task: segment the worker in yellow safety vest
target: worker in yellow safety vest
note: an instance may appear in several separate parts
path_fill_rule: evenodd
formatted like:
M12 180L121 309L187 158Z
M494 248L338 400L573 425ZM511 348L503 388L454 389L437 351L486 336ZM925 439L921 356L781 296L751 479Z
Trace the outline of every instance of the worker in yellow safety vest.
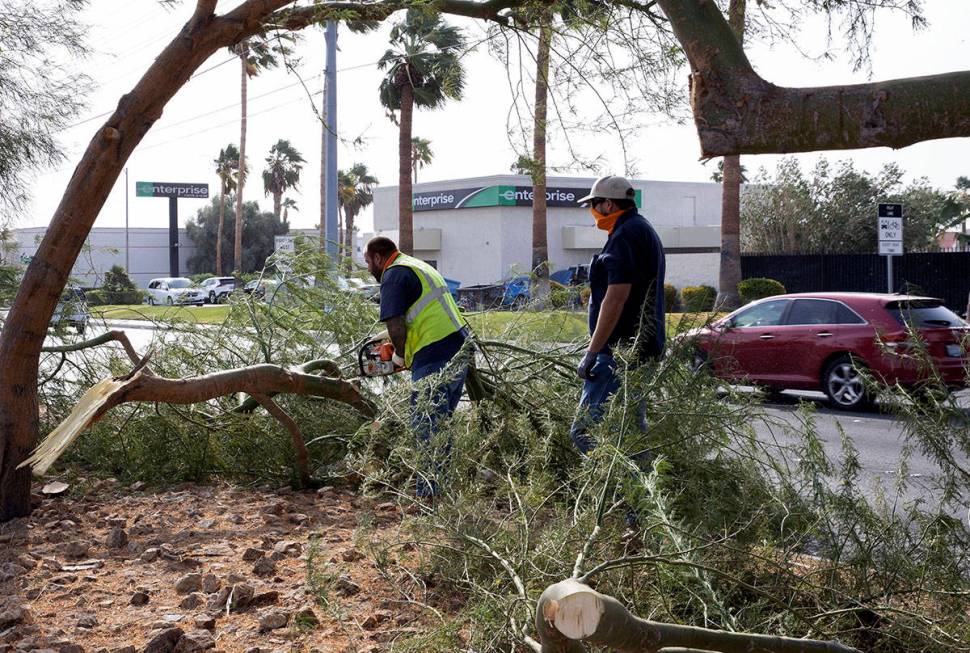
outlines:
M427 462L419 472L417 492L420 497L438 494L440 477L451 443L445 443L441 452L432 451L431 437L440 422L453 413L461 397L468 367L466 361L456 360L454 365L449 366L463 348L468 332L467 325L454 300L443 277L428 263L400 252L392 239L380 236L371 239L366 246L364 256L369 270L380 284L380 321L384 322L394 350L393 360L398 366L410 368L414 383L448 369L443 378L434 377L434 382L424 384L412 393L412 424L418 437L419 448Z

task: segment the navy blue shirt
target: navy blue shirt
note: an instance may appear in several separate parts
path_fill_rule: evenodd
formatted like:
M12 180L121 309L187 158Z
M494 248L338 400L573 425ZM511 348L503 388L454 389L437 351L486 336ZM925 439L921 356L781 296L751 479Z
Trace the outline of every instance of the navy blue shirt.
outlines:
M593 334L608 284L631 284L631 292L625 303L620 317L607 342L607 350L620 341L631 341L639 335L637 357L640 361L661 356L665 345L664 294L665 260L662 243L655 230L634 208L618 218L614 228L600 254L594 256L590 265L590 280L589 331Z
M404 317L411 306L417 302L422 293L422 286L416 274L408 267L401 265L388 267L382 275L381 284L380 321L385 322L394 317ZM459 331L451 334L426 346L414 353L411 368L415 369L431 363L450 361L457 354L465 340L463 333Z

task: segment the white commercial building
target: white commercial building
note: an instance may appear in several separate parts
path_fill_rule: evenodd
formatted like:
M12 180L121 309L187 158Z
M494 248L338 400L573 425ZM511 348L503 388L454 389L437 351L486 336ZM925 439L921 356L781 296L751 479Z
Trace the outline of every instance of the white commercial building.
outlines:
M114 264L126 269L129 275L138 287L144 289L152 278L189 275L188 262L195 254L197 249L184 228L178 229L178 241L175 248L178 258L178 274L173 274L171 259L170 232L168 228L92 228L70 274L82 288L100 287L104 275ZM6 258L25 263L35 254L46 231L46 227L13 229L16 245ZM289 235L302 234L312 238L318 233L312 229L291 229Z
M415 184L413 191L414 214L413 221L415 255L435 265L443 275L467 285L496 282L531 269L532 191L530 177L518 175L492 176ZM679 287L701 284L716 285L720 250L721 192L720 184L632 180L641 212L658 231L667 255L667 282ZM596 228L588 209L579 207L575 201L588 193L594 178L550 177L547 182L547 227L549 260L554 270L587 263L606 241L607 233ZM377 188L374 197L374 232L398 240L398 187Z
M91 230L72 270L72 276L81 287L99 287L105 274L114 264L127 269L130 277L138 287L145 288L152 278L170 276L170 233L168 228L126 228L95 228ZM46 231L46 227L13 229L18 246L16 254L20 261L27 262L35 254ZM178 274L183 277L188 274L188 260L195 254L196 248L184 229L178 229Z

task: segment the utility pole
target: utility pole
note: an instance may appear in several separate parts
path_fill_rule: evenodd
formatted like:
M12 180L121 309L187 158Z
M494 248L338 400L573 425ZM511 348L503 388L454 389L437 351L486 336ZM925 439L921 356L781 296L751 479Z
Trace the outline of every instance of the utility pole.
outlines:
M336 265L339 253L337 226L337 110L336 61L337 25L335 21L327 21L325 33L326 50L325 89L325 143L324 200L325 214L320 217L325 220L326 251Z

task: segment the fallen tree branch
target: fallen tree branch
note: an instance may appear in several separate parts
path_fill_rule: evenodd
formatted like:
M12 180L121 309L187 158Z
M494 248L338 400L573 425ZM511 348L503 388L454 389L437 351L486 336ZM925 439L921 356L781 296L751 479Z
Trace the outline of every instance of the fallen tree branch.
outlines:
M257 393L252 395L258 402L290 432L296 456L296 463L301 483L304 488L311 486L311 479L309 471L309 460L305 442L299 427L293 419L269 397L261 393Z
M142 358L133 347L128 337L123 331L117 330L112 330L93 338L65 345L49 346L42 347L41 351L45 353L66 353L75 352L101 345L113 341L120 342L131 362L137 366L142 362Z
M614 598L597 592L586 585L571 579L549 586L540 597L537 605L535 624L541 643L541 653L585 653L585 644L607 647L620 653L651 653L662 650L697 650L729 653L860 653L855 649L833 641L823 641L748 633L737 633L655 622L636 617Z
M152 375L146 369L138 367L126 376L113 379L106 379L88 390L65 420L40 443L30 456L19 465L18 470L29 465L36 474L43 474L82 432L97 422L114 407L128 402L146 402L176 404L194 404L240 392L262 398L263 405L293 433L293 420L269 399L269 394L291 394L329 398L352 406L365 417L371 418L378 414L375 405L363 395L358 387L347 381L322 377L269 364L253 366L182 379L171 379ZM294 439L299 465L301 453L297 440L299 432L298 426ZM306 469L306 448L302 451L304 468L301 473ZM148 357L139 361L140 367Z

